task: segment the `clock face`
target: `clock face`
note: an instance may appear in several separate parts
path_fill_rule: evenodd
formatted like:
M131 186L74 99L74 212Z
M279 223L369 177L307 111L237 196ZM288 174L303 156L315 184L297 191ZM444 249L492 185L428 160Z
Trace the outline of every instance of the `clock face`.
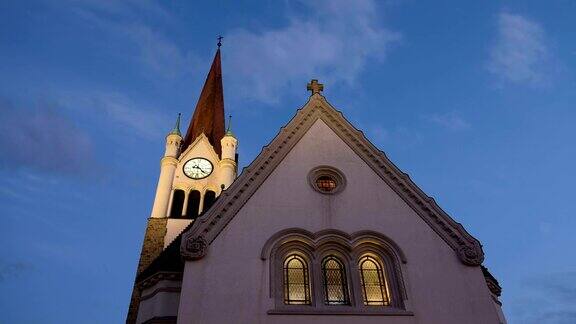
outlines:
M189 160L184 164L183 169L184 174L190 178L195 179L202 179L207 177L211 174L213 170L213 166L210 161L203 158L194 158Z

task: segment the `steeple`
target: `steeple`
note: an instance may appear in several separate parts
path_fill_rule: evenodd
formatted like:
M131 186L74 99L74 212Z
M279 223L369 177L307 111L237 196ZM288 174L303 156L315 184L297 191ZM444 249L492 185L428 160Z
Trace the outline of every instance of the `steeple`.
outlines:
M176 123L174 127L171 131L170 134L180 135L181 137L180 126L181 113L179 113L177 119Z
M231 123L232 117L233 116L229 115L229 119L228 124L226 131L226 136L234 136L234 135L231 129Z
M221 144L220 140L224 137L225 133L224 106L222 78L220 46L221 44L219 39L219 45L203 88L197 103L195 110L182 145L182 153L201 133L205 134L219 156L221 155Z

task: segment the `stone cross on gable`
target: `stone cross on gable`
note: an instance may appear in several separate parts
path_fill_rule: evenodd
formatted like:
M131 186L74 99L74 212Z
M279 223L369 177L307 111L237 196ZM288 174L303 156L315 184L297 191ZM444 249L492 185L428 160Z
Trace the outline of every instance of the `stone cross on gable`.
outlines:
M312 95L316 94L320 94L321 90L322 92L324 88L324 85L320 83L319 84L317 79L312 79L310 83L307 84L307 90L312 92Z

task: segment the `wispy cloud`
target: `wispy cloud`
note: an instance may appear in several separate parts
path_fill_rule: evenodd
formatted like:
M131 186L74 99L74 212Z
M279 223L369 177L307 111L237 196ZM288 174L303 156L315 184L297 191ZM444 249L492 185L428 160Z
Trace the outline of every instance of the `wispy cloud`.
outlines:
M93 92L79 90L73 93L65 94L61 94L61 100L66 109L74 111L83 115L87 115L92 116L91 120L96 122L100 121L108 127L117 131L127 130L132 136L138 136L145 139L155 139L160 138L167 133L174 120L164 113L159 110L144 104L134 102L131 98L121 93L113 92Z
M5 263L0 264L0 283L4 282L10 279L19 277L24 273L35 269L34 265L26 262L18 261L19 262Z
M110 35L110 39L118 39L121 46L129 46L136 54L136 59L146 71L153 73L154 77L175 78L181 77L197 68L202 61L195 53L183 49L163 31L148 24L145 18L150 17L162 20L166 26L177 19L157 2L151 1L118 1L71 0L76 12L90 23Z
M470 124L455 112L449 112L451 113L439 114L432 114L423 118L437 125L449 130L454 131L460 131L469 129L471 126Z
M0 158L0 167L14 169L27 168L58 173L75 174L82 174L95 165L92 142L91 138L70 119L63 114L60 107L51 104L41 103L31 107L17 107L5 100L0 102Z
M565 324L576 322L576 272L572 271L571 272L551 273L531 278L525 281L525 291L514 302L512 306L512 311L513 319L521 323L534 324L538 323Z
M390 46L401 38L400 33L381 27L381 10L374 1L368 0L351 2L342 0L335 1L305 2L301 5L305 7L306 15L294 13L288 15L288 24L281 28L270 28L258 31L251 31L244 29L233 30L225 35L227 40L226 44L227 50L224 58L231 70L227 75L232 82L228 83L244 97L268 103L276 103L288 86L294 82L303 83L314 77L334 83L345 83L351 85L355 82L370 60L380 61L385 58Z
M497 77L499 82L509 82L534 86L543 86L548 85L551 81L549 75L551 69L552 59L545 31L540 24L521 15L503 12L498 15L498 34L496 39L490 52L490 59L487 66L489 71Z

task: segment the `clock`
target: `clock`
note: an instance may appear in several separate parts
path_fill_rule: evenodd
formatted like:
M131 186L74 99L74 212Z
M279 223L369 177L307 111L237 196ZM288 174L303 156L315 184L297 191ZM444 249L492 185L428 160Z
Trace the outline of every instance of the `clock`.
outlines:
M188 177L195 180L202 179L208 177L212 173L213 169L213 164L209 160L202 158L194 158L189 160L184 164L183 169L184 174Z

